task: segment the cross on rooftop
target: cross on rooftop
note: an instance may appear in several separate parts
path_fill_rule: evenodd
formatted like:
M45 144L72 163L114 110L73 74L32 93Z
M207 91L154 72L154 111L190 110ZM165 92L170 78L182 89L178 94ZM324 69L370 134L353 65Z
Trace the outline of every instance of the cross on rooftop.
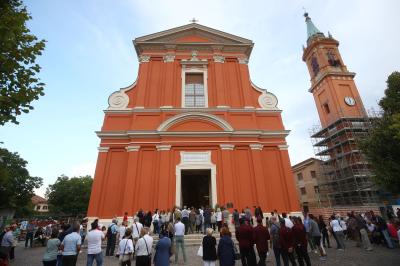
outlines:
M198 20L194 18L193 18L189 21L193 23L199 22L198 21Z

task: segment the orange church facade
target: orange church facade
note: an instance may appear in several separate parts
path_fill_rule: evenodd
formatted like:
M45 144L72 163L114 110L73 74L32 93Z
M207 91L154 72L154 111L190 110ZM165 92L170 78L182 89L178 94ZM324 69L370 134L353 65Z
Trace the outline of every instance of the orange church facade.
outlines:
M134 39L134 45L140 62L138 78L132 85L111 94L101 130L97 134L101 141L89 207L88 216L106 219L127 212L131 215L141 208L145 210L165 209L183 205L198 207L207 205L211 206L228 204L238 209L258 205L265 211L296 212L300 209L291 170L285 137L290 133L284 127L277 99L274 94L253 84L249 76L248 61L254 44L250 40L200 25L195 22L187 25Z

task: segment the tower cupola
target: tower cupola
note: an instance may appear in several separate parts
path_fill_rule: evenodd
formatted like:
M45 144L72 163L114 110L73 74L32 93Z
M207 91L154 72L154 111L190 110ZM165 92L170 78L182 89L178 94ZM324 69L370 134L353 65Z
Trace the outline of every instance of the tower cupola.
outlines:
M325 37L325 35L320 31L319 30L314 24L311 19L308 15L307 11L306 13L304 13L305 20L307 27L307 43L311 38L316 37Z

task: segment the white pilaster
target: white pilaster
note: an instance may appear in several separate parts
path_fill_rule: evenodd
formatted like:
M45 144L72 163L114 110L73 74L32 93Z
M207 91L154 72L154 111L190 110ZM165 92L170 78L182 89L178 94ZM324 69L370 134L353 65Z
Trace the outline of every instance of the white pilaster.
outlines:
M222 150L233 150L235 146L236 145L230 144L220 144L221 151Z
M98 151L101 152L108 152L110 147L98 147Z
M253 150L262 150L263 149L263 145L261 144L250 144L249 147Z
M156 145L157 152L158 151L169 151L171 147L171 145Z
M126 148L127 152L136 152L140 150L140 146L134 145L130 146L127 146Z
M278 149L281 150L288 150L288 147L290 146L286 145L278 145Z

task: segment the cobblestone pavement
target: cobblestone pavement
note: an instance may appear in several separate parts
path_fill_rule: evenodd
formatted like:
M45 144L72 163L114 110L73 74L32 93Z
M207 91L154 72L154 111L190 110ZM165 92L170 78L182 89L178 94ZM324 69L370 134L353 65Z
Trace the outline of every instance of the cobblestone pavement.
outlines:
M314 253L310 253L312 265L352 266L359 265L362 266L400 266L400 247L391 250L381 246L375 247L373 252L364 251L363 249L355 247L355 243L347 240L347 247L349 248L344 251L339 251L333 248L327 249L328 256L327 261L320 261L318 255ZM41 261L45 248L41 247L37 247L25 249L20 242L15 251L16 259L9 265L16 266L38 266L43 265ZM188 260L187 265L203 265L200 257L196 256L198 247L194 246L188 246L186 249ZM118 266L118 260L114 257L106 257L104 261L104 266ZM85 248L79 256L77 265L82 266L86 266L86 251ZM275 263L273 254L270 254L267 259L267 265L276 265ZM183 265L182 257L180 256L179 265ZM240 261L237 261L236 265L241 265Z

